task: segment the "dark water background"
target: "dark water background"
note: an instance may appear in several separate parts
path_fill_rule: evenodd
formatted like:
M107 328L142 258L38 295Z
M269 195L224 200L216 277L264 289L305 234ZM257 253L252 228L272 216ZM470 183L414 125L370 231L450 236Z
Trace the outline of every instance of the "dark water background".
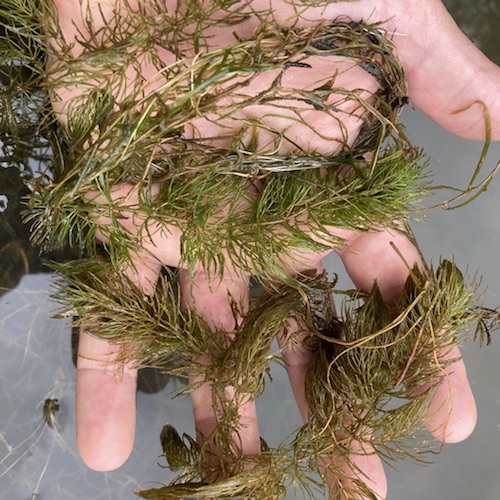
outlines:
M138 398L137 439L132 457L120 470L105 474L89 471L82 465L75 451L74 422L74 394L75 372L72 357L71 328L63 321L50 318L56 307L50 300L51 275L46 272L38 255L27 243L27 231L19 221L20 197L26 193L16 169L0 167L0 281L0 355L0 497L8 500L133 499L133 489L156 487L170 478L168 471L159 467L155 460L161 452L158 436L164 422L169 421L181 432L192 433L193 425L189 401L184 398L172 400L170 394L176 383L150 375L143 378ZM500 491L500 332L495 335L491 346L482 348L471 342L467 342L463 352L478 405L479 419L476 431L465 443L446 446L440 455L430 458L436 462L427 467L399 463L397 471L389 469L390 492L388 500L499 500ZM454 259L461 269L468 269L469 275L480 274L485 292L483 299L486 306L497 307L500 303L500 178L496 178L487 192L472 204L458 211L434 211L425 222L412 225L426 260L437 262L441 256ZM440 129L419 112L408 110L402 115L411 140L430 155L430 167L436 184L467 185L480 155L482 144L457 138ZM500 64L500 4L498 0L446 0L446 4L462 28L491 59ZM261 432L270 445L276 445L301 424L284 371L275 366L273 381L258 402ZM51 429L42 422L43 402L49 398L59 398L61 407L57 415L58 429ZM492 168L500 159L500 144L491 147L484 170ZM337 260L330 256L325 262L330 271L339 273L343 284L350 286Z

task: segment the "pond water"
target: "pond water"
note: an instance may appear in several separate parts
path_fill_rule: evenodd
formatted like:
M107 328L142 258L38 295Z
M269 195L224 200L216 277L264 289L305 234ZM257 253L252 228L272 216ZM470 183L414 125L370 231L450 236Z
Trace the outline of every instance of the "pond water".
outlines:
M0 308L0 387L2 398L0 409L0 497L10 500L134 499L133 490L155 487L170 480L171 474L157 464L161 452L159 434L162 426L167 420L180 432L192 433L193 422L189 400L185 398L172 399L171 393L179 382L150 373L143 374L138 397L137 438L132 456L121 469L106 474L89 471L76 454L74 419L75 368L73 363L72 332L69 323L51 318L57 307L50 299L52 275L44 271L36 254L24 243L26 237L21 226L11 223L9 235L2 236ZM426 467L398 463L398 470L388 469L390 491L388 500L419 500L423 498L445 500L497 500L500 496L500 386L499 382L500 332L496 332L491 346L480 348L477 343L467 342L463 352L478 406L479 420L475 433L464 443L446 446L440 454L429 458L436 463ZM482 277L484 305L495 308L500 305L500 178L496 178L486 193L474 202L458 211L433 211L425 221L412 225L426 260L437 263L441 256L452 259L472 277L476 272ZM467 185L480 155L482 144L456 138L442 130L417 111L406 110L402 118L407 127L409 138L430 155L430 170L436 183L463 187ZM258 402L262 435L270 445L276 445L301 424L283 368L274 366L273 381ZM493 60L500 63L500 12L498 0L465 1L447 0L446 4L463 28ZM0 169L0 217L15 209L15 204L21 191L15 173ZM44 404L47 398L58 398L60 406L54 428L48 427L42 419ZM485 167L485 173L500 160L500 143L490 148ZM341 283L348 285L339 263L333 256L324 261L329 270L340 274ZM9 258L14 265L6 265Z

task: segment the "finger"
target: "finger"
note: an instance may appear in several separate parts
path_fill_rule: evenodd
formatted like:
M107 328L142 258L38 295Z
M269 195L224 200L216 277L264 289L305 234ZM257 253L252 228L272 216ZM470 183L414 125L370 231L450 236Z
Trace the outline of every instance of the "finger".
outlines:
M345 457L334 453L331 458L320 457L320 466L325 476L326 483L332 494L332 497L341 500L353 500L353 496L345 497L343 491L355 491L359 490L354 481L360 480L375 494L377 499L384 499L387 494L387 478L381 460L375 452L365 444L362 446L358 441L350 441L350 448L352 452L349 458L350 463L346 462ZM305 383L306 375L315 353L302 347L302 340L306 338L307 333L298 333L299 329L296 323L290 323L290 334L298 337L297 341L290 344L282 337L278 337L279 343L283 350L282 355L296 402L304 422L308 422L308 406L305 391ZM362 500L370 498L359 494L355 500ZM339 478L339 468L341 472L342 479Z
M400 2L400 15L395 15L397 24L394 39L403 60L410 97L415 104L439 125L460 136L471 139L484 140L486 131L483 106L475 103L482 101L488 110L491 120L491 130L494 141L500 139L500 104L496 98L500 88L500 68L486 57L459 28L440 0L427 0L423 2L417 2L411 13Z
M467 376L465 364L460 355L460 349L456 346L446 352L439 354L439 360L443 362L450 360L458 360L444 369L444 377L437 389L428 411L428 417L425 423L430 433L438 440L448 443L456 443L465 440L473 431L477 422L477 409L474 397ZM426 390L430 385L424 385L419 392Z
M204 458L217 470L213 480L220 479L225 476L224 471L220 470L221 463L225 458L217 447L214 437L219 421L216 413L225 410L223 405L214 406L213 387L212 382L206 382L191 393L192 406L198 444L209 452L204 454ZM246 394L235 397L234 388L228 387L225 392L225 397L232 401L234 406L238 407L238 421L231 437L233 447L240 456L260 454L260 437L257 418L255 402L252 396ZM191 385L204 381L199 377L191 377L189 381ZM229 464L230 469L234 464ZM200 358L198 362L204 362Z
M310 365L314 357L314 353L302 345L308 334L301 329L295 321L290 321L288 334L294 337L295 341L290 343L283 335L278 335L278 342L282 351L282 358L286 368L290 383L299 411L304 422L308 422L308 405L305 390L305 385L306 375Z
M355 285L359 289L367 292L371 291L375 282L378 286L385 301L391 303L398 299L403 289L411 269L416 265L423 271L423 263L419 251L403 231L391 230L382 230L378 232L354 233L353 231L345 241L345 246L336 251L342 260L346 270Z
M190 278L187 272L181 272L179 280L182 302L184 306L195 310L208 324L214 330L226 332L234 332L237 323L231 301L241 306L243 314L248 306L249 279L234 274L226 273L222 279L215 277L211 279L203 272L198 272L195 278ZM242 394L233 387L226 387L224 397L231 401L233 406L237 407L238 415L237 430L232 437L235 449L242 455L252 455L260 452L260 441L256 411L254 400L251 394ZM201 445L205 444L206 439L214 435L219 420L217 415L220 411L224 411L224 406L220 400L214 396L213 385L212 381L208 381L191 393L194 416L198 439ZM214 443L210 440L208 446L214 457L220 457ZM196 360L199 363L210 364L210 355ZM190 383L198 383L202 381L202 377L191 377Z
M320 464L324 471L326 481L330 491L330 497L340 500L373 500L374 496L376 500L385 500L388 488L387 479L382 462L378 455L373 448L366 443L362 444L352 439L349 444L351 453L349 457L349 464L346 460L340 453L333 453L329 460L322 458ZM371 492L365 494L361 489L359 484L361 481ZM333 471L331 466L333 463Z
M368 292L376 281L386 302L394 302L402 291L411 267L418 265L421 269L423 265L419 252L404 233L386 230L378 233L365 233L357 237L352 237L347 247L339 252L347 271L357 287ZM446 442L457 442L466 438L474 429L477 418L476 406L470 385L468 381L465 366L460 356L459 349L456 347L448 351L436 353L438 359L441 363L453 359L459 360L445 368L443 380L438 387L429 409L426 424L430 432L437 438ZM421 391L425 390L430 385L423 385Z
M182 232L179 227L163 224L151 217L145 223L145 217L139 210L142 186L126 182L112 186L108 197L97 191L89 192L86 196L86 200L95 206L95 213L100 215L94 220L98 228L97 235L99 241L105 244L109 244L109 236L112 231L128 236L134 244L139 244L143 253L142 260L147 259L148 265L157 266L152 262L155 260L165 266L178 267L181 260L181 246ZM161 186L157 183L153 183L149 189L148 194L153 199L158 195Z
M479 49L458 27L441 0L431 0L404 2L398 0L382 2L362 0L354 3L341 2L330 3L322 15L327 19L334 19L340 15L348 16L357 21L363 19L367 22L381 22L380 27L386 30L395 44L404 66L409 96L414 104L442 127L460 136L471 139L485 140L484 108L476 102L481 101L487 107L491 120L492 140L500 140L500 103L496 97L500 88L500 68L486 57Z
M329 457L320 457L319 462L332 497L342 500L360 500L369 499L360 493L355 497L351 496L351 492L360 490L356 485L356 481L362 481L378 499L384 499L387 494L387 480L381 460L373 450L366 445L362 445L356 441L350 441L350 448L352 452L349 457L349 463L340 454L334 453ZM309 334L294 321L289 321L288 335L294 337L294 342L290 342L282 335L278 336L278 341L282 351L282 355L296 402L304 422L308 422L308 405L306 395L306 375L314 356L313 352L305 348L303 342ZM319 274L322 270L320 264L317 260L315 267Z
M76 419L77 445L80 456L87 466L97 471L108 471L118 468L128 459L133 446L135 433L137 369L119 365L115 362L119 355L119 347L91 336L84 332L80 334L77 363L76 402ZM146 293L153 293L160 270L159 265L152 266L145 264L147 257L137 255L135 269L130 268L126 274Z
M135 433L136 389L137 371L126 367L118 369L113 362L118 347L81 332L79 340L76 392L76 428L78 452L86 465L92 469L99 471L107 471L116 469L124 463L132 451Z

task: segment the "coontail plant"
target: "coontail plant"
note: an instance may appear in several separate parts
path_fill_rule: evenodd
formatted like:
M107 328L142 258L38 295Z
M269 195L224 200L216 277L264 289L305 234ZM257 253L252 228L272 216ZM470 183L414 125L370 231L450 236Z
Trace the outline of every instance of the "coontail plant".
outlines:
M389 461L401 458L420 459L428 438L417 439L436 384L447 382L445 352L461 341L463 329L478 321L478 334L486 339L498 323L497 313L476 306L475 285L468 285L454 265L444 260L435 271L412 269L399 303L386 305L376 285L370 293L349 292L338 318L331 308L330 295L338 291L323 276L301 275L290 278L283 270L283 262L296 250L325 251L343 243L329 228L365 231L381 228L399 230L401 222L410 220L430 189L424 174L426 156L409 142L397 118L408 97L402 65L391 38L379 25L342 18L303 27L296 18L280 24L270 10L257 11L249 0L185 1L168 10L164 1L117 2L110 17L100 12L81 11L82 23L73 41L66 41L51 0L3 0L0 10L1 141L4 150L14 151L9 160L22 164L28 155L39 157L44 171L27 181L31 191L26 218L31 227L33 243L48 251L67 245L83 249L89 258L56 266L61 277L55 297L65 303L61 316L72 316L87 332L117 345L117 363L150 367L212 383L213 406L218 407L216 428L202 445L167 426L161 434L167 464L180 476L166 488L137 492L143 498L283 498L291 482L312 497L319 485L310 471L337 478L331 493L371 495L361 476L345 484L346 468L357 470L351 454L370 449ZM173 272L166 270L152 295L144 295L123 272L153 225L166 237L174 228L182 234L181 265L192 272L199 265L208 273L221 273L228 262L270 288L246 312L236 299L233 306L237 326L228 344L228 332L213 330L196 310L181 309ZM243 457L234 441L240 431L237 408L244 398L255 398L264 390L270 363L281 355L271 347L276 335L286 339L282 347L299 342L316 353L307 377L308 422L289 440L273 450L263 443L260 455ZM351 68L376 82L372 91L345 88L337 71L307 89L289 80L290 72L310 72L309 58L351 60ZM292 133L272 127L269 117L290 120L328 148L308 150ZM341 130L334 138L302 117L303 109L313 110ZM357 140L349 139L342 108L363 119ZM230 42L220 48L207 33L219 28L230 34ZM249 17L258 19L257 28L250 35L237 34ZM123 229L126 217L137 220L137 236ZM486 185L475 186L476 171L466 193L481 192ZM126 196L115 196L118 185L132 186ZM263 110L259 119L242 111L252 107ZM255 93L247 91L262 77L267 81ZM312 0L293 3L297 7L327 3ZM107 246L97 246L97 231ZM208 355L209 364L195 361Z

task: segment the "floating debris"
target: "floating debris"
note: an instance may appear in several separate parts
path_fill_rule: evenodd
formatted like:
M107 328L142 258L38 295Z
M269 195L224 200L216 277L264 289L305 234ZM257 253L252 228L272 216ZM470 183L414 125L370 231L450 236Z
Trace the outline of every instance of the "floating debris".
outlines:
M57 398L53 399L47 398L44 403L43 412L43 418L47 425L51 428L55 428L57 425L56 416L56 412L60 411L60 404Z

